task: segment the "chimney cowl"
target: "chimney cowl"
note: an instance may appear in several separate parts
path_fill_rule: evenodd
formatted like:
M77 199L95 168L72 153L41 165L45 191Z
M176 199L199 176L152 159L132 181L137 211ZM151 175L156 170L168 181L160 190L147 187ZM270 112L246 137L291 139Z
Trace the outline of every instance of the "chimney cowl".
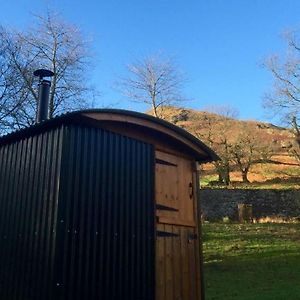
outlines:
M55 74L51 71L46 69L39 69L33 72L34 76L38 76L39 78L38 107L37 109L36 122L39 123L48 119L49 107L49 98L51 83L51 81L49 80L44 79L44 77L51 77Z

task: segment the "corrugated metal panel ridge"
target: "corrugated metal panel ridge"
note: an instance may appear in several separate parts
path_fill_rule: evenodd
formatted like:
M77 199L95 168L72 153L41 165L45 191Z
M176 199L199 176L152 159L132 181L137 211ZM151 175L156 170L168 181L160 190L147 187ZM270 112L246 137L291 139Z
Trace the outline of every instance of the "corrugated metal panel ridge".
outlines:
M69 126L67 134L69 143L63 156L63 171L61 181L61 186L58 219L57 245L56 250L57 255L55 275L56 285L56 299L95 299L154 300L154 218L153 185L154 152L153 146L145 143L100 129L78 126Z
M51 299L52 267L54 263L56 231L56 216L58 195L56 191L58 190L62 145L63 128L61 127L15 143L0 147L0 237L1 241L0 254L0 299L5 300Z

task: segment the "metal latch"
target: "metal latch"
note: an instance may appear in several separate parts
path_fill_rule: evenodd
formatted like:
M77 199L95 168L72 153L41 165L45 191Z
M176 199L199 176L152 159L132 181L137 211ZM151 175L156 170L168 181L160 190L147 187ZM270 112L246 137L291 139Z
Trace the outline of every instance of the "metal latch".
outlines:
M156 204L156 209L160 210L171 211L178 212L178 209L168 206L160 204Z
M157 231L156 233L157 237L178 237L179 235L175 233L163 231Z

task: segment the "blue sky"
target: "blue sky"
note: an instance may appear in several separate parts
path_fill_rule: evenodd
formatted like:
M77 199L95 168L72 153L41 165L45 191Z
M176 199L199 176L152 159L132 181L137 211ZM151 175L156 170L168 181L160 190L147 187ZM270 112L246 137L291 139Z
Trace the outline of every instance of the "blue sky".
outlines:
M270 88L272 81L270 74L260 66L263 58L273 53L284 52L285 46L280 34L286 29L300 27L300 0L197 0L108 0L104 1L28 0L18 0L1 2L0 19L2 24L23 29L32 23L32 13L43 13L49 8L60 12L66 20L79 26L87 36L92 37L95 66L91 76L91 81L98 86L102 94L98 101L99 106L113 105L117 107L142 111L147 107L129 102L111 88L116 77L125 75L125 65L139 58L159 52L175 57L181 70L185 73L188 79L184 92L191 101L184 104L188 107L199 109L214 105L231 105L239 110L240 118L247 119L268 120L261 104L264 93Z

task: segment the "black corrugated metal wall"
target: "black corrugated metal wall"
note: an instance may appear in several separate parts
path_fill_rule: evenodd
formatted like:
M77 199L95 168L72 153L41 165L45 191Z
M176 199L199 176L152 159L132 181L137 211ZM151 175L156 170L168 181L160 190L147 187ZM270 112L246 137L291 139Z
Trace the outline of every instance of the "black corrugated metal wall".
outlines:
M0 262L4 269L0 269L2 290L0 299L10 300L45 299L107 299L154 300L154 204L153 200L154 154L153 146L145 143L100 129L70 125L61 130L57 130L1 148L0 210L1 215L0 226L2 242ZM61 155L61 174L59 172ZM62 135L64 141L62 150Z
M154 153L152 145L147 144L100 129L77 126L71 126L68 130L68 145L63 157L63 163L64 171L62 176L59 211L56 273L57 299L149 299L153 300L154 280L154 239L153 165Z
M62 135L63 127L4 146L0 147L0 262L0 300L52 299L51 286L53 272L55 249L58 190L62 145Z

